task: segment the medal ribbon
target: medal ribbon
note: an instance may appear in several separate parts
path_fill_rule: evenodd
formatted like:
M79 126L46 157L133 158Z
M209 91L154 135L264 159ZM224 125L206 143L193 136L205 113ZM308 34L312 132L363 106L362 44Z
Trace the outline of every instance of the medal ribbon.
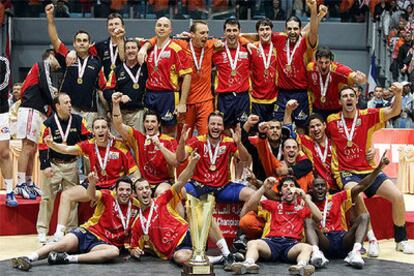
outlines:
M113 47L114 45L113 44L111 38L109 44L110 57L111 61L111 65L115 65L116 64L116 60L118 55L118 47L119 46L115 45L115 52L114 54Z
M288 38L286 41L286 52L287 60L287 64L290 65L292 64L293 57L297 49L300 44L302 38L300 38L295 44L294 48L291 54L290 49L290 43Z
M95 150L99 164L101 168L101 170L105 170L108 162L109 156L110 148L112 144L112 138L108 143L106 147L105 156L104 155L104 159L102 162L102 158L99 152L98 146L96 142L95 143Z
M56 112L54 115L54 119L57 125L59 131L62 138L62 142L65 143L67 142L68 137L70 130L72 122L72 115L69 116L68 124L65 132L63 132L63 130L57 115Z
M158 54L160 55L157 55L158 49L157 43L154 47L154 53L153 51L154 59L155 67L158 67L158 64L161 57L164 51L169 44L171 40L169 38L165 43L161 49L160 53Z
M192 43L192 39L190 39L190 48L194 62L194 64L198 72L200 72L201 69L204 56L204 51L205 51L204 47L202 48L200 58L201 59L197 60L194 48Z
M115 202L118 210L119 217L121 220L122 225L124 229L124 231L128 231L126 230L128 229L131 216L131 206L132 208L131 200L129 200L128 205L127 213L127 217L126 220L122 212L122 211L118 202L118 200L116 200Z
M226 42L225 47L226 51L229 61L230 66L233 72L234 71L236 70L238 61L240 48L240 44L238 43L236 52L235 59L233 60L229 49Z
M325 138L325 147L323 155L322 154L322 153L321 149L318 143L316 141L315 144L315 148L319 156L322 161L322 163L325 163L326 161L327 156L328 152L328 139L326 135Z
M321 92L321 96L324 97L326 96L328 87L330 81L331 75L330 77L330 72L329 72L325 81L325 83L323 83L322 78L322 76L320 72L319 73L319 79Z
M324 209L323 213L323 217L321 223L322 229L326 227L327 209L328 211L328 193L326 196Z
M89 57L89 56L84 59L84 63L82 65L81 60L78 56L78 78L82 79L86 68Z
M220 140L217 144L215 148L214 155L212 153L212 146L209 140L210 139L207 139L207 143L208 151L209 158L212 165L215 165L217 159L220 146Z
M270 66L270 63L272 54L273 46L272 42L270 42L270 45L268 54L267 59L262 45L260 42L259 45L260 52L263 62L265 70L266 68L267 70Z
M132 73L128 66L124 63L123 62L123 66L126 71L135 85L136 84L139 82L140 74L142 66L140 66L135 75L135 77Z
M356 111L356 113L354 117L350 133L349 131L346 124L343 114L342 112L341 115L341 120L343 124L344 131L348 142L352 142L352 139L354 135L355 129L356 124L358 116L358 111Z
M153 215L154 206L154 202L152 199L152 201L148 218L146 221L146 226L144 221L145 219L145 217L143 216L141 208L139 210L140 219L142 230L144 235L148 235L149 228L151 224L152 215Z

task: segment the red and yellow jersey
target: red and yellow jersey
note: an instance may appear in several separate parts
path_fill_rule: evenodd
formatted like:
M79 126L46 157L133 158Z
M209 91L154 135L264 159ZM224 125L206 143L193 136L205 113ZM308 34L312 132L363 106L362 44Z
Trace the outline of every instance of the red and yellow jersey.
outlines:
M297 202L291 204L284 202L279 202L271 200L265 200L260 202L258 209L258 216L263 217L266 221L262 236L263 238L270 237L286 237L298 240L303 239L304 221L305 218L310 217L311 213L309 208L303 206Z
M373 171L375 167L375 161L366 161L366 152L372 145L372 137L374 132L379 129L384 127L385 122L384 115L384 109L366 109L364 110L357 110L358 115L351 147L347 147L347 139L341 119L341 112L329 116L327 120L327 129L331 136L331 139L333 143L332 152L332 162L331 167L334 174L335 178L339 177L339 172L346 171L354 173L369 173ZM351 130L353 119L345 118L346 125L349 131Z
M225 49L218 51L213 54L213 63L216 67L217 71L214 82L215 92L217 93L244 92L248 91L250 86L250 82L249 78L250 74L249 68L250 64L250 59L249 54L247 48L239 43L240 47L235 76L232 75L232 71L227 53ZM235 58L237 49L235 48L229 49L231 56L232 60L236 59Z
M305 153L309 160L311 160L318 175L324 179L328 183L328 188L333 189L338 189L338 188L334 179L331 171L332 151L332 143L330 139L328 139L328 143L327 156L325 162L322 161L322 159L318 153L316 146L316 142L312 140L312 138L306 135L298 135L298 142L301 146L302 151ZM320 146L321 153L324 154L325 148L326 147Z
M268 104L273 103L276 99L277 92L276 87L276 60L277 56L276 49L273 45L273 51L270 54L271 55L269 68L265 72L265 67L261 51L259 47L259 42L254 43L258 49L257 50L253 50L251 56L250 71L252 83L252 89L251 94L252 98L251 101L255 103ZM270 42L265 44L262 44L266 62L269 55L270 46Z
M164 182L172 181L174 178L174 168L169 165L161 151L155 146L151 139L147 139L145 135L129 126L128 131L128 143L135 153L136 162L143 178L147 180L151 185L155 185ZM165 134L160 134L158 138L161 143L171 152L175 152L177 148L177 143L175 139Z
M176 205L181 202L182 198L181 195L176 193L174 189L169 189L164 192L154 200L154 208L148 232L149 238L147 244L154 253L161 259L171 259L177 246L181 243L185 236L189 226L185 220L180 216L176 210ZM139 247L140 249L144 249L145 242L143 237L144 233L142 227L140 215L138 215L132 228L131 247L134 248ZM151 208L149 207L144 210L142 214L145 219L144 225L146 225Z
M328 233L334 231L347 231L348 229L346 218L346 212L352 207L352 203L351 190L344 190L333 195L328 194L328 204L327 209L326 222L324 231ZM315 203L319 209L323 214L325 206L325 200Z
M135 161L128 147L124 143L119 140L112 140L112 145L110 146L108 159L106 169L105 168L106 175L101 174L103 173L99 163L98 158L95 151L95 138L89 140L83 141L75 145L82 153L82 155L88 157L90 162L91 170L96 170L98 177L98 182L96 186L102 188L111 188L115 183L118 178L125 175L129 175L135 172L137 168ZM103 162L105 155L106 151L106 147L98 147L99 153Z
M313 58L315 48L313 48L308 44L308 40L306 36L300 38L299 45L296 50L293 57L290 71L286 67L287 63L287 53L286 44L288 37L286 33L272 33L272 42L276 48L277 56L277 74L276 81L278 88L289 90L303 89L307 89L308 83L306 72L306 66ZM289 43L290 49L290 53L292 53L295 45Z
M328 86L326 94L326 99L325 103L321 103L321 93L320 76L316 62L310 62L307 66L308 86L308 90L311 94L313 98L313 106L318 109L323 110L339 110L342 108L338 101L339 97L339 92L343 86L347 85L351 86L354 84L353 77L355 74L350 68L341 64L334 62L331 63L330 68L330 78L328 82ZM327 76L322 76L322 83L325 84Z
M237 153L237 146L233 139L227 136L223 136L219 146L217 158L215 163L216 167L215 171L210 170L211 163L207 143L207 135L200 135L202 136L193 137L188 140L185 148L186 152L190 153L194 150L197 150L201 157L196 166L192 179L203 184L204 185L214 187L221 187L227 184L230 179L230 164L232 156ZM212 155L213 155L216 147L212 146Z
M165 49L159 58L159 62L156 71L155 68L155 60L154 53L155 49L152 49L149 53L147 61L148 77L146 85L146 89L152 91L179 91L180 87L179 78L187 74L191 74L192 72L189 60L184 50L174 41L170 41L168 46ZM162 49L161 48L157 50L157 57L159 56Z
M81 226L89 231L99 239L114 246L121 247L129 243L131 227L138 213L139 203L136 199L132 199L131 210L131 217L126 230L123 226L116 203L116 195L115 191L103 190L97 191L98 199L93 216L85 223ZM121 211L125 219L127 219L128 204L120 204Z

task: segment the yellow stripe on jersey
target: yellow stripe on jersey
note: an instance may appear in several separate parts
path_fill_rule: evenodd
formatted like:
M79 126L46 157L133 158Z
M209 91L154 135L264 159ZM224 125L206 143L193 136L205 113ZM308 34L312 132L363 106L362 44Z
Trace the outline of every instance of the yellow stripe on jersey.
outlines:
M94 213L93 214L91 218L85 223L80 226L87 229L90 227L97 224L105 210L105 208L104 204L101 200L102 196L102 192L100 191L96 191L97 201L96 199L97 202ZM111 194L112 195L116 192L112 191Z
M267 236L269 234L271 225L272 218L272 214L268 211L262 208L262 207L259 203L258 210L258 216L264 218L266 222L263 231L262 238Z
M344 230L345 228L346 232L348 230L348 226L346 218L346 213L351 207L352 209L352 196L351 189L347 189L349 190L346 190L346 199L341 205L341 224ZM329 196L332 197L332 195Z

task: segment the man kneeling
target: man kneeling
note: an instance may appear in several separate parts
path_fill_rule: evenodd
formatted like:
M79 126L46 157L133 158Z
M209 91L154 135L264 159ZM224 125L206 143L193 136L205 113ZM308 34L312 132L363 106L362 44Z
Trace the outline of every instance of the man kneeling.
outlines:
M95 171L88 175L89 185L87 191L90 200L96 202L96 206L94 214L89 221L65 235L63 239L58 242L45 245L38 250L26 256L11 259L12 266L20 270L28 271L32 266L32 262L48 257L48 263L52 265L57 264L78 263L101 263L109 261L119 256L120 250L129 240L130 229L133 222L138 213L139 205L138 201L131 196L134 190L132 180L127 177L122 177L118 179L115 185L115 191L106 190L96 191L95 187L97 179ZM67 253L76 253L71 256Z
M266 222L262 239L248 241L247 247L246 260L242 263L234 263L231 270L237 274L254 273L259 273L259 266L255 263L259 257L269 261L297 262L297 265L292 265L289 269L290 273L296 275L311 275L315 270L314 266L308 264L312 251L312 247L308 244L299 242L302 238L302 234L304 226L304 218L312 216L321 221L322 215L318 208L299 186L293 177L289 176L282 178L278 186L278 190L281 194L281 201L266 200L260 201L265 192L270 191L277 180L272 177L267 178L261 188L257 190L250 200L248 201L246 211L258 210L258 215L265 218Z

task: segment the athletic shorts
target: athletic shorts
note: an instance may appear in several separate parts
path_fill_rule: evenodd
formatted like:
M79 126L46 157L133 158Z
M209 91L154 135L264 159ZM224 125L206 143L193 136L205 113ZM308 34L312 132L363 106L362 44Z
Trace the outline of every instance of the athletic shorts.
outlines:
M161 124L167 126L177 125L176 117L174 113L176 105L178 104L178 96L179 98L178 92L164 91L159 92L147 92L144 99L144 104L146 108L156 111L160 115L161 119Z
M46 118L47 117L37 110L30 108L24 107L20 107L18 111L17 124L17 130L16 139L27 139L37 144L39 143L41 133L41 129L42 125Z
M191 235L189 230L187 230L187 231L184 238L179 245L175 248L175 252L179 250L186 249L192 250L192 248Z
M243 124L247 121L248 116L250 112L250 98L248 92L235 93L234 91L229 93L219 93L217 97L217 109L224 114L224 123L225 127L235 127L238 123Z
M93 248L99 245L104 244L109 244L99 239L94 235L86 229L81 227L78 227L71 231L70 233L74 234L78 239L78 252L81 254L90 252Z
M273 118L274 120L275 103L268 104L256 103L253 102L252 105L252 114L258 115L260 117L260 121L271 121Z
M285 262L286 263L295 262L295 260L289 260L288 255L289 250L299 242L295 239L283 237L268 237L266 238L262 238L262 240L266 242L269 247L271 251L271 257L270 261L274 262L277 261Z
M6 141L10 140L10 136L9 117L9 113L7 112L5 113L1 113L0 116L0 141Z
M240 201L239 196L242 189L246 187L244 184L233 182L229 182L225 186L221 187L214 187L203 185L200 183L192 181L186 183L185 188L187 193L197 198L205 194L213 193L215 197L217 202L230 203L236 203Z
M325 234L325 235L329 241L329 247L327 252L325 252L328 258L344 258L346 257L348 253L344 247L343 244L344 235L346 234L346 231L334 231L330 232Z
M279 89L278 97L277 97L275 109L274 113L274 117L279 121L283 121L286 103L290 100L293 99L297 100L299 106L294 110L292 115L293 119L297 126L304 127L307 123L308 118L310 113L310 108L308 92L305 90L289 90Z
M364 191L365 195L369 198L375 195L378 189L382 184L385 180L389 179L387 175L386 175L382 172L380 172L376 178L374 182L369 188ZM344 187L347 183L351 182L355 182L359 183L363 178L371 174L358 174L352 173L348 171L344 171L340 173L340 175L341 181Z

